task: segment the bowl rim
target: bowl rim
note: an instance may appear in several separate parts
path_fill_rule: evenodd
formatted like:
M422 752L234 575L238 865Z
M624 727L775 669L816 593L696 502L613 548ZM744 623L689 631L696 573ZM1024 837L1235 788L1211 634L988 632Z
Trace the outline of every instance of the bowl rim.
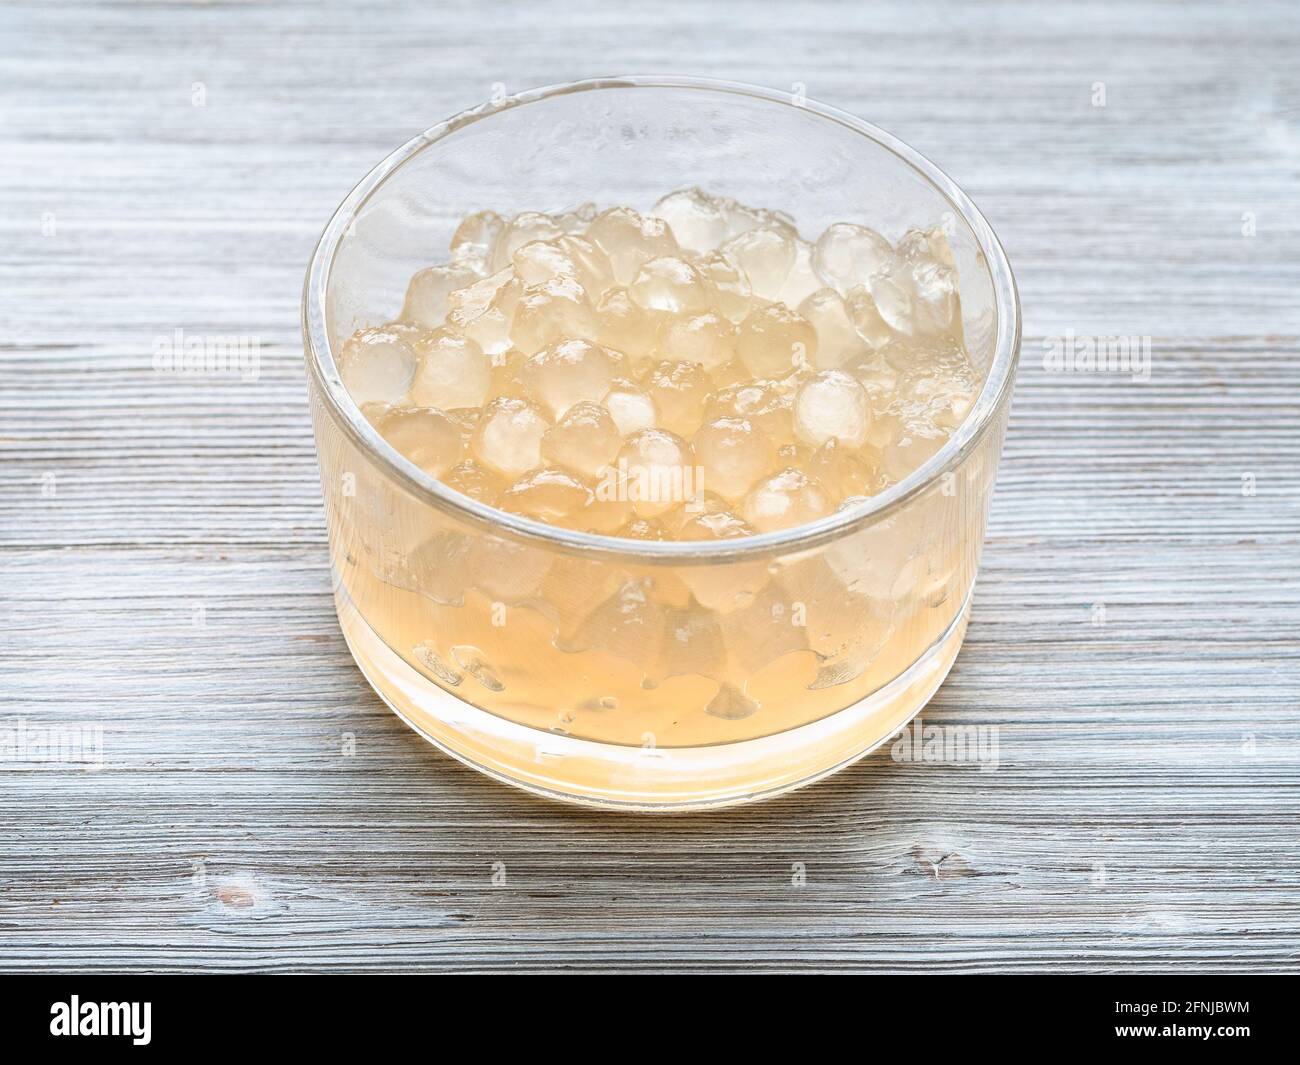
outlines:
M893 135L842 110L795 94L727 80L665 75L624 75L587 79L535 88L477 105L432 126L392 151L363 177L334 211L314 248L304 282L302 320L307 365L335 417L361 452L410 493L439 509L499 532L580 554L650 563L712 563L805 550L886 518L963 461L995 423L1011 389L1020 352L1021 320L1017 287L1005 252L984 216L965 193L938 166ZM871 139L907 164L944 196L976 237L990 275L997 319L994 353L983 388L961 425L937 453L898 483L856 505L811 522L776 531L717 541L646 541L571 530L507 512L454 491L400 455L366 419L342 382L329 340L325 310L330 275L341 242L362 208L392 174L427 148L459 130L503 112L571 94L611 89L682 89L741 96L810 113Z

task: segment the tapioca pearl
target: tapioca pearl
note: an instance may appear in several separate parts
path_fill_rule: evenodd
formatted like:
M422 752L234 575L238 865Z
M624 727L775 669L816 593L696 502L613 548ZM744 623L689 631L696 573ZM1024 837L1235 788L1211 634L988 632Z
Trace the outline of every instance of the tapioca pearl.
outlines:
M893 262L872 276L867 286L879 314L886 325L897 334L909 336L915 331L916 293L914 275L905 263Z
M667 222L679 246L684 249L697 254L713 250L730 236L728 222L718 201L698 188L688 188L668 194L656 203L651 214Z
M798 440L815 448L834 438L847 447L859 447L866 441L871 419L871 409L868 395L859 382L850 374L837 370L824 370L812 375L800 387L794 399L795 434Z
M890 342L897 335L884 320L868 287L860 285L849 290L845 297L845 302L855 329L859 335L870 347L878 349Z
M913 332L919 335L948 335L960 329L959 308L955 270L936 261L923 260L912 264L913 316Z
M500 498L499 506L508 511L554 524L568 521L586 508L593 498L591 488L564 470L546 468L526 474L511 485Z
M831 438L813 452L803 467L808 474L824 486L834 499L841 500L872 495L881 487L880 454L878 450L865 443L856 449Z
M551 216L540 212L528 211L517 215L501 229L494 243L489 265L491 270L496 271L510 265L517 250L531 241L551 241L563 235L564 231Z
M567 276L580 281L578 265L559 245L558 241L530 241L516 250L512 258L512 265L516 274L525 286L538 284L556 277Z
M701 313L685 316L676 316L663 323L659 341L659 349L664 358L675 361L701 364L706 372L712 374L732 360L736 354L737 332L735 325L716 311L710 310Z
M656 414L653 400L648 392L634 382L624 379L616 379L601 402L614 421L621 435L628 436L639 430L656 427Z
M615 460L623 444L623 437L609 411L597 403L582 401L571 406L558 423L546 432L542 441L542 456L547 463L567 469L589 479L599 478Z
M683 258L668 256L649 260L642 265L628 289L629 296L644 309L676 315L703 311L710 306L711 295L707 285L692 265Z
M575 403L600 401L608 392L615 375L617 363L611 352L604 347L586 340L568 339L552 344L526 359L521 369L521 378L531 397L555 418L561 418Z
M500 309L512 313L523 287L510 265L461 289L452 291L448 296L449 315L459 315L461 321L470 321L494 305Z
M754 295L767 300L777 300L795 260L795 247L790 235L763 226L726 241L719 250L745 274Z
M489 359L474 340L439 329L416 344L419 361L410 392L413 403L420 406L438 407L444 410L466 407L478 407L486 401L491 388L491 365Z
M577 268L577 278L583 286L593 304L614 284L612 269L608 259L592 241L579 234L567 233L553 243L570 258Z
M751 490L741 505L741 516L760 532L769 532L815 521L833 512L834 502L820 484L799 470L791 468L782 471L762 481Z
M492 375L491 379L490 398L494 399L503 396L515 398L527 398L528 391L522 379L523 368L526 358L516 349L512 348L491 356Z
M339 371L344 384L357 404L378 403L395 404L403 400L414 378L418 358L412 346L395 331L373 328L360 330L346 341L339 355Z
M706 415L710 420L720 418L739 418L748 420L761 430L776 447L789 442L793 437L792 395L779 387L776 382L750 380L727 387L714 394L706 407Z
M919 261L930 259L950 268L955 268L955 257L948 236L941 227L925 229L910 228L897 243L897 251L900 256L911 261Z
M753 308L752 292L747 278L738 266L721 253L716 251L697 258L694 264L701 276L711 287L714 306L721 315L734 323L742 320Z
M775 450L766 435L750 421L740 418L720 418L709 422L699 430L692 441L697 463L701 468L705 490L720 494L730 500L740 499L762 478L772 473L776 457Z
M541 465L541 440L551 424L535 405L525 400L503 397L490 402L483 412L471 442L471 449L476 460L489 469L513 481Z
M811 362L818 369L838 368L867 354L867 343L858 332L849 309L844 300L835 289L821 288L808 297L799 306L799 313L809 321L817 335L817 347Z
M659 523L649 519L636 517L631 519L621 528L617 531L617 535L626 538L654 542L665 541L672 539L668 532Z
M614 464L624 485L625 493L638 517L652 518L665 513L696 493L694 459L689 445L683 438L663 429L656 428L637 431L626 440Z
M766 305L750 313L739 326L737 348L738 357L755 378L778 378L787 375L802 365L811 363L816 359L817 335L811 324L801 315L780 303Z
M467 459L457 464L440 476L443 483L448 487L464 495L483 503L494 505L505 487L505 482L496 474L471 459Z
M591 202L585 202L552 216L556 222L566 233L580 235L584 234L591 223L599 213L597 206Z
M593 220L585 235L608 257L616 283L626 286L632 282L643 264L655 258L675 255L679 249L673 234L663 219L643 216L628 207L616 207L602 213Z
M558 277L524 289L515 310L511 338L514 346L529 356L549 345L565 339L595 339L598 331L597 316L580 284L571 277Z
M468 216L461 222L451 240L450 250L453 261L471 268L481 274L487 271L493 247L505 223L494 211L482 211Z
M460 427L442 411L431 407L396 407L389 410L378 425L379 431L390 445L415 465L434 477L441 477L461 459L463 442Z
M881 466L884 473L895 482L903 480L939 452L949 439L949 433L936 426L928 416L919 415L903 419L896 437L881 448Z
M650 357L656 349L657 336L663 316L656 312L647 310L631 299L627 289L614 287L605 292L596 307L597 323L596 339L605 346L622 352L635 361Z
M795 251L794 261L775 299L791 307L798 307L801 303L815 292L824 287L824 281L816 271L812 262L812 246L798 237L793 240Z
M615 492L603 490L607 484L613 484L612 480L599 479L595 486L592 503L566 523L569 527L600 535L620 535L623 528L633 517L634 512L630 501L619 497Z
M895 254L893 247L882 235L866 227L845 223L836 223L826 229L816 243L813 250L813 266L828 285L844 293L855 287L869 282L876 273L894 262Z
M516 602L537 596L550 569L552 556L550 552L521 542L494 535L480 535L473 538L467 561L471 581L490 599L506 602Z
M414 274L408 286L401 317L405 321L430 329L443 325L449 310L448 298L451 293L471 285L481 279L470 267L454 264L428 267Z
M649 377L647 390L653 401L656 413L656 424L687 439L695 433L703 422L705 405L710 393L711 383L700 364L665 361L656 366Z

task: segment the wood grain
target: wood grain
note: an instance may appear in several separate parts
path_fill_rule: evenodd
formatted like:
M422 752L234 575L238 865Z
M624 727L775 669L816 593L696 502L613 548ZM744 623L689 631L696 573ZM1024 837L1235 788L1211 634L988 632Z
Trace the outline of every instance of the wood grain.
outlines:
M102 724L106 758L100 770L0 763L0 967L6 970L1269 971L1300 969L1300 453L1300 16L1293 4L666 3L475 4L5 4L0 15L0 723ZM879 122L930 155L972 193L1004 240L1019 278L1028 335L967 646L925 719L999 727L998 770L869 760L813 788L759 807L665 820L608 816L545 804L482 778L434 752L385 710L352 665L334 619L297 324L301 275L317 232L348 187L393 144L491 92L625 70L693 73L790 86ZM260 337L258 380L173 377L153 371L153 341L176 330ZM1042 340L1065 332L1152 336L1152 379L1046 372Z

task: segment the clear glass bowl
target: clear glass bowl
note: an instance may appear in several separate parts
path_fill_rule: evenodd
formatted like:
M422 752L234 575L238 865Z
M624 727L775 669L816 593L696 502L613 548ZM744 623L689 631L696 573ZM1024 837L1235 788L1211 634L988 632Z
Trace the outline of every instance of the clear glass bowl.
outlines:
M1016 288L1003 251L977 208L939 169L897 139L840 111L786 94L736 84L669 77L621 77L534 90L467 111L415 137L378 164L339 206L314 252L303 295L306 356L340 624L356 660L375 690L404 720L443 751L499 779L549 797L608 807L654 810L716 807L777 794L831 773L879 746L917 713L944 680L964 635L1018 357L1020 324ZM805 526L722 542L643 542L569 531L485 506L447 488L397 454L364 418L341 382L334 354L354 329L395 319L414 271L442 259L459 219L474 211L559 211L585 201L647 209L665 192L691 185L791 215L807 235L841 220L869 225L895 241L907 228L943 225L955 256L967 348L985 379L976 403L947 444L909 477L868 501Z

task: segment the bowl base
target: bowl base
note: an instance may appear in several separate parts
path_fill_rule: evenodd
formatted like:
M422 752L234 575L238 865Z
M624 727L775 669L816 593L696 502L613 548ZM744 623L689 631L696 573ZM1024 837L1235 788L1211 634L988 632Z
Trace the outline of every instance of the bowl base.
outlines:
M490 776L543 797L592 807L638 811L687 811L734 805L776 796L815 781L848 766L890 739L924 707L946 676L962 644L969 614L970 596L948 628L912 666L894 680L862 700L816 721L765 737L691 748L647 748L604 743L545 732L492 714L443 691L393 651L367 623L340 585L335 597L341 628L355 661L375 691L404 722L443 752Z

